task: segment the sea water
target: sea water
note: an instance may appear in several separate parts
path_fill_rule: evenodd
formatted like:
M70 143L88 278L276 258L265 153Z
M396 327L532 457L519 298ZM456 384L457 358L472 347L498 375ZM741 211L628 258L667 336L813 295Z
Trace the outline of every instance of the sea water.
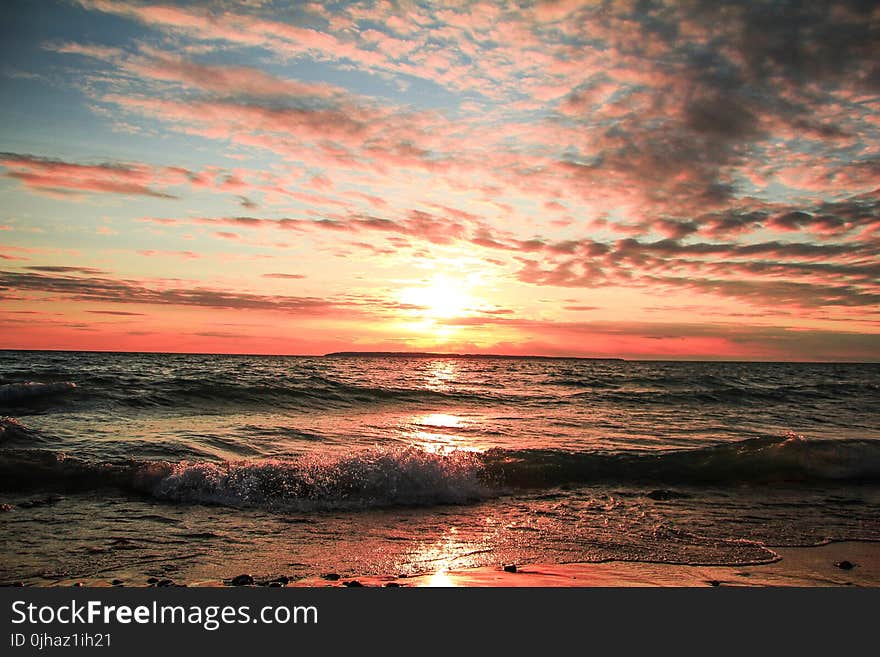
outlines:
M409 574L500 563L624 560L703 564L747 564L775 560L774 547L849 539L880 540L880 364L723 363L518 358L363 356L288 357L0 351L0 581L51 582L73 578L125 578L136 583L150 576L186 581L228 577L244 572L302 577L329 572L348 574Z

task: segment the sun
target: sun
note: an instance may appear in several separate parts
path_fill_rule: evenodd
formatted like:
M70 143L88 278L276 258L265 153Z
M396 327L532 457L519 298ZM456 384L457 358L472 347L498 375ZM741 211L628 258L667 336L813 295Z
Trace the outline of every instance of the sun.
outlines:
M471 309L476 305L475 299L467 291L465 280L457 280L441 274L433 276L427 284L422 286L406 288L400 291L400 300L404 303L418 307L417 314L426 319L448 319L461 316Z

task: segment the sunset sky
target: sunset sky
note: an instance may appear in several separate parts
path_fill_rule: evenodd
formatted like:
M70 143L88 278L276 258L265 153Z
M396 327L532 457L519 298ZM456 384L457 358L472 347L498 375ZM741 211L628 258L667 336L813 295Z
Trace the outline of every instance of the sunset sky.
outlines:
M0 348L317 354L338 350L417 350L555 355L768 360L880 360L880 10L874 2L491 2L487 1L292 3L252 0L156 5L134 0L4 1L0 22Z

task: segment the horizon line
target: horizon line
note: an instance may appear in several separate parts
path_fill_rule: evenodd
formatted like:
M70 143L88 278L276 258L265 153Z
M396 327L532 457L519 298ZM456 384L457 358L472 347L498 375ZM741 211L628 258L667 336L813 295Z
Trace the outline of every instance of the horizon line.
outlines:
M390 357L455 358L487 358L508 359L613 361L630 362L761 363L871 365L880 365L880 360L760 360L738 359L709 359L704 357L684 358L643 357L639 358L628 358L620 356L526 355L487 353L434 352L416 351L344 351L321 354L282 354L231 352L146 351L141 350L57 349L45 349L0 347L0 352L90 353L107 354L218 356L288 358L370 357Z

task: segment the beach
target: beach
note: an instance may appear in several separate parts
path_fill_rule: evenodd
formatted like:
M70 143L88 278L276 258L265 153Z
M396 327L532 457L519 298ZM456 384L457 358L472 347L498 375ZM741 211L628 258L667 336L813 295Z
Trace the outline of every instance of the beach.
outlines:
M185 581L160 580L152 582L142 575L132 574L111 580L104 578L58 580L53 586L105 587L110 586L160 587L168 586L220 587L229 586L314 587L416 587L731 587L880 587L880 542L845 541L816 546L777 549L778 559L770 563L738 566L716 565L693 565L614 561L598 563L544 564L512 564L436 572L402 577L397 575L358 575L354 573L329 573L296 579L277 574L255 576L243 573L235 576L243 579L233 583L234 578ZM254 581L241 585L249 576Z

